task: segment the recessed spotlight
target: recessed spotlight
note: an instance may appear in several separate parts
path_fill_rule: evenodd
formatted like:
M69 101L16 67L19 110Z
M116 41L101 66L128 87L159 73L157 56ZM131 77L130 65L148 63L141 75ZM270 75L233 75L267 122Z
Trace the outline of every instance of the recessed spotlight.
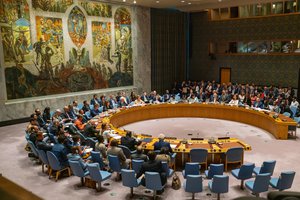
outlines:
M184 3L186 1L183 0L180 2Z
M189 2L188 5L191 5L193 3Z
M157 0L156 3L159 3L159 1Z
M217 0L220 2L222 2L222 0Z
M134 0L133 3L136 4L137 3L136 0Z
M126 2L126 0L123 0L123 2Z

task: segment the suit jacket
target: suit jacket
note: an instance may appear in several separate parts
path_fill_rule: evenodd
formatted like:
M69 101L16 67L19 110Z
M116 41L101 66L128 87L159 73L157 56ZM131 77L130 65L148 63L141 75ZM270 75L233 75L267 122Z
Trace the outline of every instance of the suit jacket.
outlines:
M164 141L164 140L160 140L154 144L154 150L159 150L163 147L168 147L170 153L173 153L172 149L170 145L170 143Z
M67 148L62 144L58 144L60 143L53 145L51 152L52 151L58 159L61 165L68 166L68 160L67 156L68 152Z
M83 160L79 154L74 154L70 153L72 154L68 154L68 160L75 161L79 161L80 164L83 170L85 170L87 167L87 165Z
M44 150L46 152L47 151L51 151L52 147L52 146L43 141L36 140L36 145L37 149L42 150Z
M90 109L89 105L83 105L82 109L84 112L84 113L90 110Z
M155 161L148 160L150 161L146 162L143 163L139 173L137 174L137 178L138 178L144 174L146 172L158 172L160 175L161 181L163 186L165 184L167 179L166 174L163 170L161 161L153 160ZM142 185L145 185L145 178L143 178L142 181Z
M123 145L127 147L132 151L134 151L136 149L135 146L137 143L137 142L134 138L126 136L124 137L122 137L121 140L121 145Z
M131 157L132 160L144 160L146 162L148 159L147 155L143 154L139 154L135 153L136 154L132 154Z
M85 136L90 137L95 137L99 132L100 131L96 130L95 126L91 125L92 124L87 123L84 129L84 132Z
M99 104L99 106L101 101L97 98L97 99L92 98L94 99L91 99L90 104L91 105Z
M123 168L127 168L126 158L124 154L122 149L118 147L111 147L107 150L107 154L110 155L117 156L119 159L120 163L122 167Z

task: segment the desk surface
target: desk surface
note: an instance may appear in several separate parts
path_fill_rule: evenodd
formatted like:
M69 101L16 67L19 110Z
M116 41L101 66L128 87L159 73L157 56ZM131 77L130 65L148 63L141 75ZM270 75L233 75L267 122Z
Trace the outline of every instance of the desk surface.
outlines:
M162 104L142 106L120 109L111 112L109 118L107 113L101 114L102 122L110 123L112 129L120 135L125 135L125 131L118 128L130 123L152 119L163 118L186 117L191 117L210 118L230 120L248 124L264 129L273 134L276 139L288 139L288 126L297 126L297 123L288 117L267 111L260 111L224 105L204 104L186 104L182 103L180 104ZM184 152L188 153L192 148L207 148L209 153L222 153L233 147L243 147L246 151L251 150L251 146L235 138L225 139L217 139L215 144L209 144L208 140L189 140L185 141L179 138L172 138L168 139L164 139L169 142L175 152ZM152 135L142 134L137 134L136 137L144 142L144 147L148 150L153 150L154 143L158 141L158 138L152 137Z

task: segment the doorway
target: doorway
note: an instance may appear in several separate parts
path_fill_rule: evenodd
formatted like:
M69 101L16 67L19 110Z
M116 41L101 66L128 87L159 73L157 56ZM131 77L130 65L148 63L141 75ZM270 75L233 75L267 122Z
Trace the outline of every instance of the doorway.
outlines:
M222 67L221 69L220 67L220 81L221 85L223 83L229 84L227 83L231 82L231 68Z

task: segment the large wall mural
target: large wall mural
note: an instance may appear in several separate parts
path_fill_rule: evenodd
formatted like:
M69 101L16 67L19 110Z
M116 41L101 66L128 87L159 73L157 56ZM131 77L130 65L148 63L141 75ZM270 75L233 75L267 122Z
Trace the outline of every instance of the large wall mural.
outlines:
M57 94L107 88L133 85L133 69L131 37L131 19L130 8L121 7L109 4L89 1L57 0L53 1L45 0L32 0L32 6L28 5L26 0L0 0L0 26L3 50L6 86L7 90L7 99L14 99ZM29 16L35 16L31 20ZM31 33L35 33L33 38Z

